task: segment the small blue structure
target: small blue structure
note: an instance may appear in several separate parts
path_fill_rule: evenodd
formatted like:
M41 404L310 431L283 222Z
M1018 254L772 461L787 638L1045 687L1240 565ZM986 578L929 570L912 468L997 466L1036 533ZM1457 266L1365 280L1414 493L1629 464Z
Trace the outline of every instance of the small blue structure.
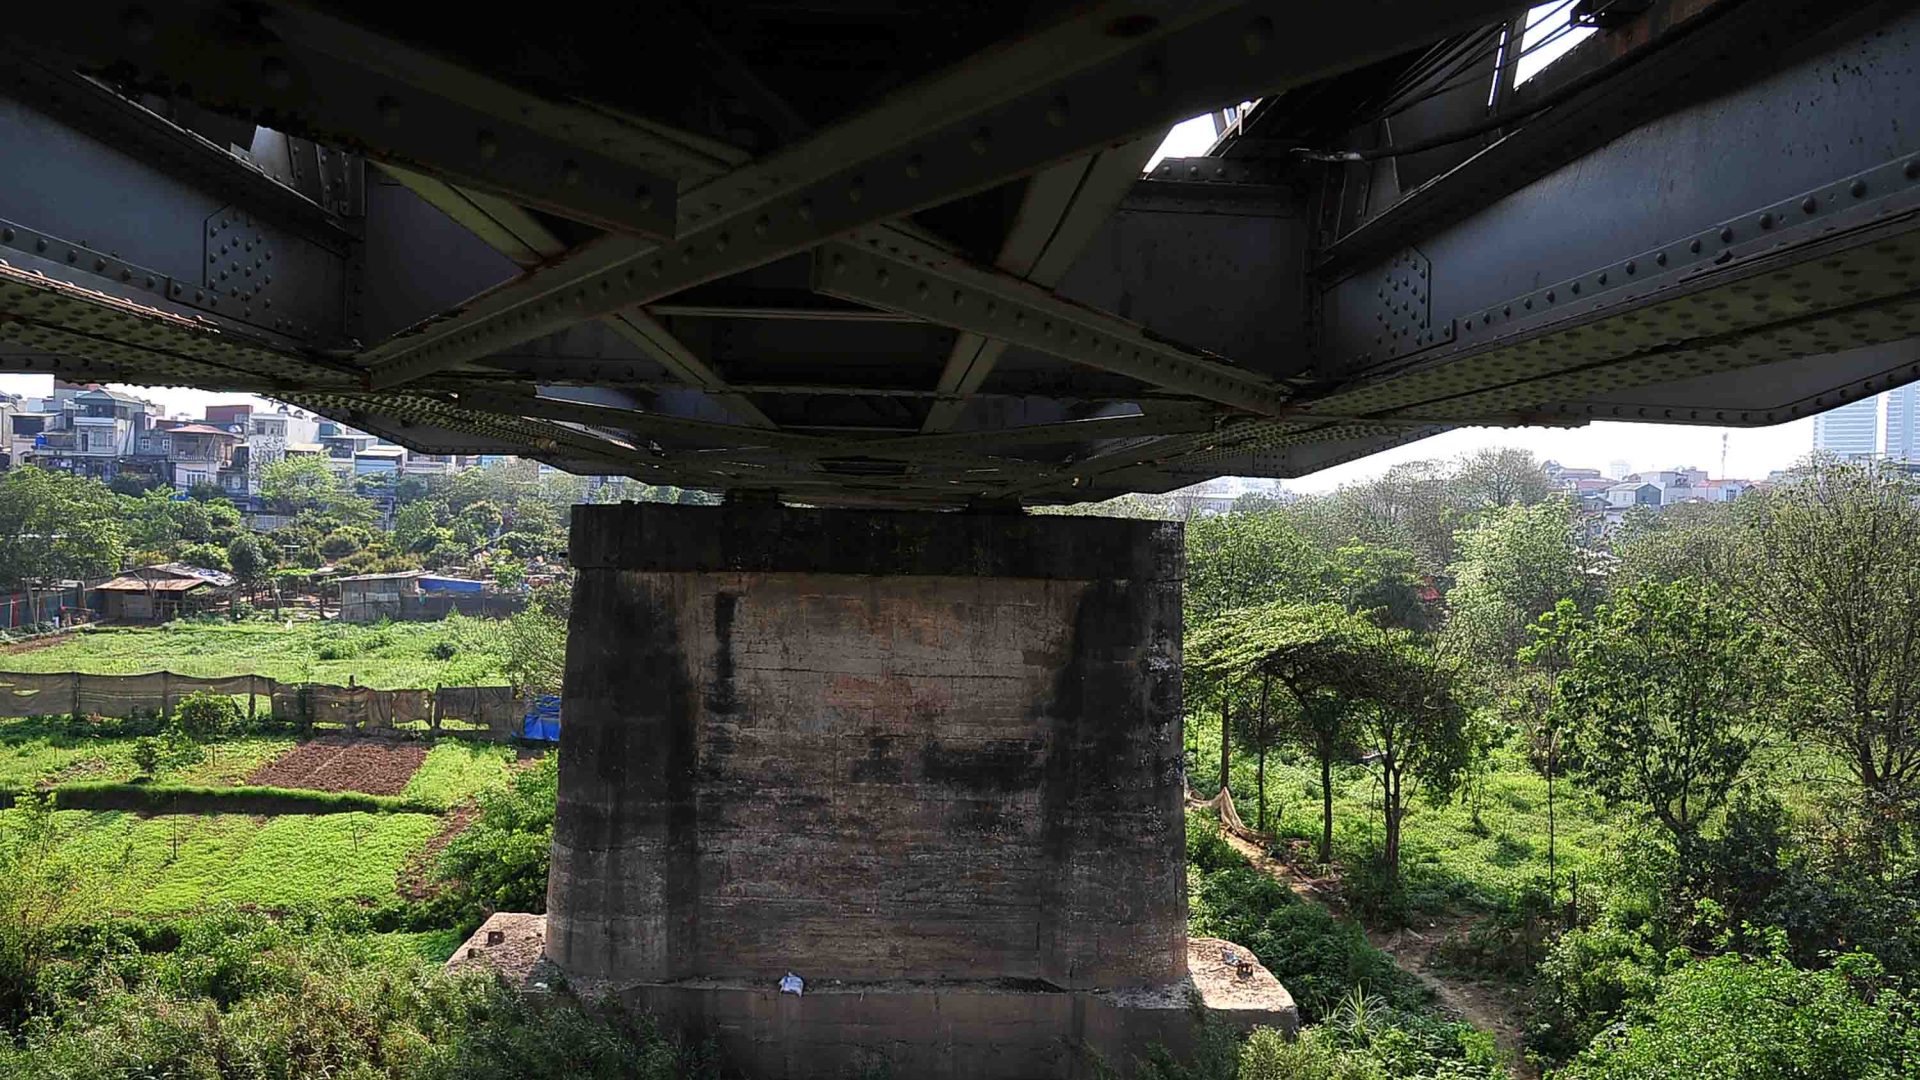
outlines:
M419 590L424 593L481 594L485 588L485 581L426 575L421 575L418 579Z
M525 739L558 743L560 736L560 697L556 695L539 695L533 701L524 717L522 734Z

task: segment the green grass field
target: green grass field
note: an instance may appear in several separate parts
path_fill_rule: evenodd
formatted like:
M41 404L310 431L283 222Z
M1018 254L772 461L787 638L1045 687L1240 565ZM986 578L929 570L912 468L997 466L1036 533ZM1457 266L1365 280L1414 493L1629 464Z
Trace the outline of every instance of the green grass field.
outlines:
M513 747L442 740L430 752L401 794L402 798L442 808L449 808L473 796L485 788L504 785L517 754Z
M191 912L222 903L278 909L297 904L384 900L394 897L397 871L443 826L439 816L424 814L378 814L290 815L267 818L237 815L139 817L121 812L61 811L55 816L64 834L63 849L93 865L111 868L111 887L102 904L116 913L151 916Z
M165 670L200 678L256 673L283 681L312 681L345 686L351 676L358 684L384 689L501 683L498 622L455 616L440 621L363 626L335 622L181 621L158 627L119 627L82 630L52 646L0 656L0 670L31 672L79 671L92 674L131 674Z

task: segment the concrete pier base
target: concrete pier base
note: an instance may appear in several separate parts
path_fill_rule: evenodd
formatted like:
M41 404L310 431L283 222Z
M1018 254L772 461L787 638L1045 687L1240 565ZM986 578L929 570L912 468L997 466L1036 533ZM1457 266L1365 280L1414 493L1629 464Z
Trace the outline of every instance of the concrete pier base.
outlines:
M571 560L577 569L545 955L572 979L615 988L637 1004L715 1036L740 1066L771 1075L841 1075L848 1065L885 1061L897 1076L1073 1076L1075 1047L1123 1051L1135 1033L1176 1044L1188 997L1180 699L1181 534L1179 525L1092 518L625 505L575 508ZM777 982L790 971L806 981L805 996L779 995Z

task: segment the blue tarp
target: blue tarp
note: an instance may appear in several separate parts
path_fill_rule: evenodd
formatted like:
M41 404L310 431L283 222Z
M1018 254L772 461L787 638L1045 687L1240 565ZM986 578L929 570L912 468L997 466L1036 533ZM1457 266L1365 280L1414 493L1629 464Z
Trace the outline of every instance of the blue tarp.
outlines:
M524 738L543 741L559 742L561 698L555 695L539 695L533 701L524 719L522 733Z
M431 576L423 576L419 578L419 589L424 593L446 593L477 594L482 593L486 584L482 581Z

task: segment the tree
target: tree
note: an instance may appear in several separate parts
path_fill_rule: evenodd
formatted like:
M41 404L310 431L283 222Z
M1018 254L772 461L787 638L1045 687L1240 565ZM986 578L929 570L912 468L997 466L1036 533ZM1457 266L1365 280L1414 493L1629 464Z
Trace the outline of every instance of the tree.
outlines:
M1717 602L1698 582L1638 583L1621 590L1590 619L1557 621L1551 638L1566 650L1567 669L1559 680L1558 693L1575 765L1595 791L1611 802L1636 806L1662 827L1685 863L1705 822L1724 805L1763 742L1782 685L1771 641L1743 614Z
M1230 612L1199 630L1188 648L1190 682L1203 694L1219 694L1250 681L1263 688L1271 679L1285 688L1296 709L1285 729L1314 752L1321 764L1323 796L1322 858L1331 856L1331 766L1336 755L1355 743L1374 752L1373 768L1381 790L1389 873L1397 877L1401 831L1411 797L1420 789L1437 797L1455 789L1472 748L1465 713L1454 693L1451 676L1413 633L1380 627L1337 606L1274 604Z
M1489 513L1482 523L1463 534L1459 561L1449 569L1455 583L1447 598L1449 613L1445 639L1450 650L1480 670L1503 674L1512 668L1518 651L1530 642L1529 627L1565 597L1584 608L1591 601L1593 576L1588 572L1589 555L1578 543L1571 504L1559 498L1532 506L1511 506Z
M242 534L233 538L227 549L228 562L232 572L238 581L250 590L255 589L271 569L271 563L257 538L251 534Z
M1505 509L1510 506L1535 504L1551 498L1557 490L1553 480L1530 452L1517 448L1503 447L1483 449L1463 457L1456 466L1451 482L1452 496L1457 505L1467 512Z
M1797 729L1842 760L1864 798L1865 817L1896 827L1902 817L1912 824L1920 797L1920 502L1920 483L1890 469L1818 459L1793 481L1741 502L1748 524L1751 573L1743 576L1745 599L1760 616L1794 644Z
M102 865L98 853L84 857L71 854L70 838L56 820L53 793L27 791L18 794L11 811L0 817L0 1016L12 1029L22 1017L38 978L66 934L95 917L114 882L114 869L130 858L131 848L112 865Z
M0 587L14 592L29 585L66 578L98 578L119 569L127 531L119 512L119 498L100 482L23 465L0 476Z
M395 511L392 528L392 537L395 547L403 550L431 550L432 544L428 544L425 549L420 549L415 546L437 526L442 507L430 500L419 500L402 505Z
M228 550L220 545L209 543L190 543L180 546L176 556L176 560L187 565L210 570L225 571L229 569Z
M1630 517L1615 534L1612 545L1617 561L1611 577L1616 585L1644 581L1666 582L1690 577L1723 589L1740 589L1748 578L1746 567L1749 560L1741 543L1735 503L1684 503L1663 508L1659 513Z
M1380 786L1384 824L1383 858L1391 885L1398 886L1403 824L1414 794L1440 800L1457 789L1470 764L1475 745L1467 714L1455 691L1453 673L1440 663L1433 650L1405 631L1380 630L1364 652L1357 653L1347 675L1354 683L1348 690L1364 701L1356 716L1359 741L1372 749L1372 769Z
M1348 611L1366 616L1379 625L1412 629L1425 629L1431 620L1429 610L1421 595L1424 584L1415 570L1415 558L1411 552L1364 543L1351 543L1336 549L1324 573L1329 592Z
M270 463L261 470L260 497L281 514L293 514L308 511L347 522L362 523L372 519L372 505L347 491L324 459L303 455Z
M1325 559L1281 512L1223 514L1191 521L1186 530L1188 565L1184 596L1188 625L1196 626L1229 609L1256 606L1278 600L1307 603L1332 598L1325 585Z

